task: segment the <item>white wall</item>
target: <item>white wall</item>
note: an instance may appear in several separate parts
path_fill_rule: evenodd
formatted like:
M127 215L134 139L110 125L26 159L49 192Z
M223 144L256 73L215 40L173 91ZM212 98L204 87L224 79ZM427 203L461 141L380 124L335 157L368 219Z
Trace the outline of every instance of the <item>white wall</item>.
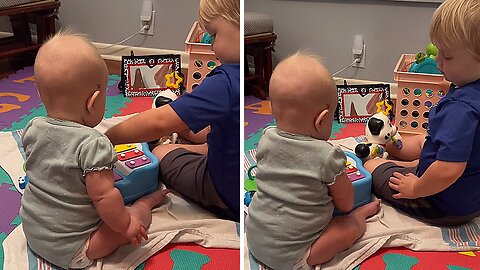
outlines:
M355 34L363 34L366 46L366 69L357 69L351 68L338 75L342 77L371 80L393 82L393 70L399 58L402 53L416 53L425 49L429 42L429 28L431 16L440 3L399 2L382 0L312 0L308 1L276 0L245 0L245 11L258 12L266 14L272 17L274 25L274 32L278 35L276 50L274 54L274 64L280 59L300 49L307 49L324 57L327 66L332 73L348 65L353 61L352 46Z
M134 33L140 29L140 13L143 1L138 0L61 0L58 27L72 26L76 31L87 33L94 42L115 43ZM198 17L198 0L153 0L154 9L156 12L154 36L139 36L125 43L127 45L152 48L170 49L184 51L184 42L193 23ZM0 17L0 31L11 31L8 19L8 17Z

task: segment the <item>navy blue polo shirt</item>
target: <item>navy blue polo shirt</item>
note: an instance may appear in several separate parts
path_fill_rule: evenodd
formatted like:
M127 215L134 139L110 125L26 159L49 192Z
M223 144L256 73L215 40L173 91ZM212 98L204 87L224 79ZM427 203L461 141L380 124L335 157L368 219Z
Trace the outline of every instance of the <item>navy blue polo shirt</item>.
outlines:
M186 93L182 96L170 104L173 109L191 130L196 133L202 130L208 126L211 126L211 131L207 137L208 148L207 163L208 172L218 193L228 207L239 216L240 212L240 98L240 64L222 64L210 72L202 82L190 93Z
M417 175L421 176L435 160L450 162L467 162L467 166L464 172L456 182L442 192L426 197L439 209L450 215L459 216L464 216L480 211L480 127L479 123L480 117L480 79L460 88L452 86L446 96L430 109L429 118L429 125L425 143L422 150Z

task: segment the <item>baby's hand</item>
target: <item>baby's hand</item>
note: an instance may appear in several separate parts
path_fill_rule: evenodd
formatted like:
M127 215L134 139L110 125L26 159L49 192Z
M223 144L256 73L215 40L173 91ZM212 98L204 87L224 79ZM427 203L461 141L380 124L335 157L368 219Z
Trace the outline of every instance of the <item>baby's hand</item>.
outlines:
M130 216L131 218L130 223L127 229L127 230L122 233L124 237L128 239L133 245L138 245L142 242L142 237L146 240L148 240L148 237L146 231L142 222L136 217L132 215Z
M415 195L415 193L414 188L415 184L419 179L417 176L411 173L404 175L400 173L396 172L394 172L392 177L390 177L389 186L393 189L399 192L399 193L391 195L396 199L404 198L409 199L414 199L419 197Z

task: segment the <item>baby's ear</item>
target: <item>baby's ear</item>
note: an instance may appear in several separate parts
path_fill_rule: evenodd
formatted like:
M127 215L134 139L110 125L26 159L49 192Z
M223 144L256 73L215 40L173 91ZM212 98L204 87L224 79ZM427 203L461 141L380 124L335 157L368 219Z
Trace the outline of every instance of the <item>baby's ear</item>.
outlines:
M314 123L316 131L321 131L322 127L323 121L328 113L329 112L328 109L326 109L322 111L315 117L315 123Z
M89 113L93 113L93 108L96 101L101 91L97 90L88 98L87 103L87 110Z

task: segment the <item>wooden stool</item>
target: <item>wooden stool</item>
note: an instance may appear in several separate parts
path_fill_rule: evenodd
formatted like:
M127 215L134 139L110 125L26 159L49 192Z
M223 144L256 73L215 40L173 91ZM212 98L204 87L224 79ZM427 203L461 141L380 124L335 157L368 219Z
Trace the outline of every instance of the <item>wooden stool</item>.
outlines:
M36 52L38 49L48 37L56 32L55 27L55 20L60 5L60 1L54 0L45 0L28 4L0 9L0 16L9 16L13 33L13 36L6 37L0 39L0 59L12 57L25 52ZM33 44L29 24L30 22L36 25L37 31L37 42Z
M245 94L249 94L265 100L268 95L269 82L272 72L272 53L274 50L275 43L277 36L273 33L262 33L244 37L245 65ZM251 74L248 66L247 55L252 56L254 64L254 74Z

